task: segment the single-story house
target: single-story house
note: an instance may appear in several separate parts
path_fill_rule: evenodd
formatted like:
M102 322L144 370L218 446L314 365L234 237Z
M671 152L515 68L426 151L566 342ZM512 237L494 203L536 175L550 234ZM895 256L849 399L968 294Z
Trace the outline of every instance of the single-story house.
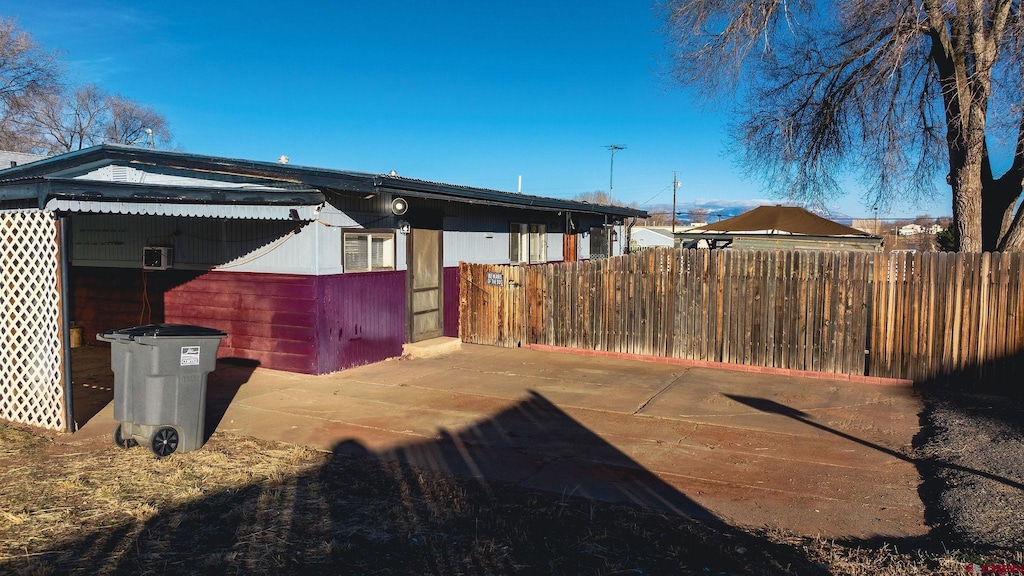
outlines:
M0 150L0 171L5 169L14 167L43 159L46 157L41 155Z
M760 206L743 214L676 234L682 245L687 247L719 249L723 248L765 250L857 250L880 251L882 247L882 238L816 215L800 207L778 206Z
M373 174L106 144L9 168L0 173L0 280L6 305L0 308L1 343L0 418L25 421L10 410L25 403L2 399L26 394L21 383L60 380L70 383L69 331L76 326L90 343L105 330L161 322L204 325L227 332L218 356L254 360L264 367L317 375L400 355L405 343L458 334L458 262L530 264L622 254L628 222L647 215L641 210L424 181L391 174ZM41 425L52 428L61 415L53 413Z
M631 229L630 234L630 249L642 249L654 247L675 247L675 241L674 236L670 227L660 226L638 226Z

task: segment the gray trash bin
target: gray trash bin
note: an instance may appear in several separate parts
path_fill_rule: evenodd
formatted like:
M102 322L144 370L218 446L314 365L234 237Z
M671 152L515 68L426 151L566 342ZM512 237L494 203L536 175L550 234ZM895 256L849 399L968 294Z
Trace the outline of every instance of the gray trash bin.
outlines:
M198 449L204 443L207 375L215 369L217 348L226 334L218 330L199 326L170 324L153 324L108 331L96 335L99 340L111 343L111 366L114 373L114 418L120 422L114 430L114 442L125 448L141 443L150 447L157 456L164 457L176 451L183 452Z

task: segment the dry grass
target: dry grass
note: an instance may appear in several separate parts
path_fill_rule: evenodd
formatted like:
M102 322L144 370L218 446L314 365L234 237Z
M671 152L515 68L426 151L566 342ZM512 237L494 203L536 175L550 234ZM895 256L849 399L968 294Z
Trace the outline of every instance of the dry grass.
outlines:
M902 553L890 547L859 548L772 532L753 532L632 508L528 491L515 486L453 478L398 463L330 455L293 446L218 434L201 450L157 460L147 449L124 450L101 444L74 452L26 431L0 425L0 572L35 575L76 573L191 574L219 573L488 574L525 573L590 574L659 574L666 573L903 575L962 572L962 562L976 560L961 554ZM987 562L1013 562L1015 558L978 558Z

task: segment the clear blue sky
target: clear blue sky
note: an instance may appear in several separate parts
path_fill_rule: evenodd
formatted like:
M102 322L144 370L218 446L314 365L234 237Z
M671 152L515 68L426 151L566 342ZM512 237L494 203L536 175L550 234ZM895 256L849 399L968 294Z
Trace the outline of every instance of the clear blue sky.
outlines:
M756 182L743 179L727 155L725 105L720 112L702 109L665 74L666 59L657 11L645 0L483 2L459 0L439 2L386 0L201 2L5 0L0 15L12 16L45 47L62 50L71 81L92 82L158 109L167 117L177 145L188 152L272 161L285 154L296 164L381 173L393 170L407 177L513 191L521 174L525 193L564 198L609 187L610 143L628 147L614 155L614 198L643 205L670 204L673 170L681 178L680 203L717 200L732 203L767 198ZM948 188L927 205L896 207L889 216L951 214ZM859 203L860 191L852 184L847 195L830 206L848 215L870 217L872 211Z

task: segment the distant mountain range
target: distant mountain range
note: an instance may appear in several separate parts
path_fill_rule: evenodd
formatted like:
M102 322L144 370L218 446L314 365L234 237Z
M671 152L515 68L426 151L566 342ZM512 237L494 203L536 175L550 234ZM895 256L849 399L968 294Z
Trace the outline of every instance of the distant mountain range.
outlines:
M747 200L730 201L716 200L689 202L676 204L677 219L686 223L690 219L688 213L693 210L706 210L708 215L707 222L714 222L734 217L760 206L775 205L800 206L815 214L843 224L849 225L853 218L850 216L837 211L829 211L816 207L811 207L803 204L767 199L751 199ZM672 209L671 204L657 204L644 208L650 213L669 214Z

